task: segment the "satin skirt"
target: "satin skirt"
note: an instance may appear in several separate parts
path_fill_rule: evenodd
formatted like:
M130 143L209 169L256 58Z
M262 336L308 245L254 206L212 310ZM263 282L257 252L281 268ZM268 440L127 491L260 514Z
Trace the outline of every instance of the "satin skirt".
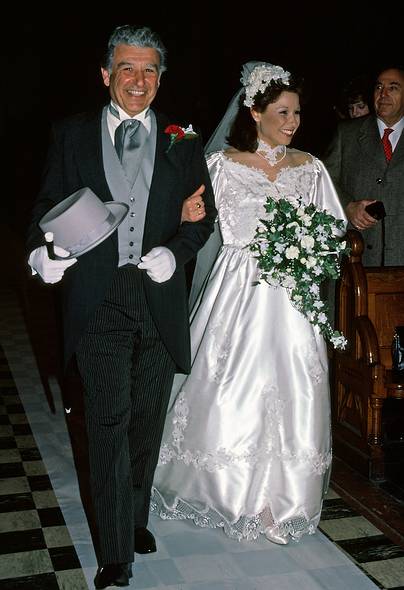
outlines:
M189 518L201 526L222 527L230 537L252 539L262 533L286 541L291 537L297 540L305 533L314 533L319 521L323 498L328 486L331 457L330 410L327 351L323 336L292 305L285 289L257 282L256 260L245 250L223 245L202 296L196 304L191 324L192 370L189 376L179 375L175 378L152 495L152 510L164 518Z

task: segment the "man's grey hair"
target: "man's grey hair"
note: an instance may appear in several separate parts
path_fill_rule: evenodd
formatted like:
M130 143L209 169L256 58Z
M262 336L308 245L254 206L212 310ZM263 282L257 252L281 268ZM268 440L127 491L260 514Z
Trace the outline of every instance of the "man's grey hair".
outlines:
M112 68L114 51L116 46L121 44L144 48L150 48L154 49L158 52L160 59L159 74L163 73L166 69L166 59L167 51L158 34L147 27L137 28L131 25L123 25L115 28L109 38L107 50L104 60L103 67L111 74Z

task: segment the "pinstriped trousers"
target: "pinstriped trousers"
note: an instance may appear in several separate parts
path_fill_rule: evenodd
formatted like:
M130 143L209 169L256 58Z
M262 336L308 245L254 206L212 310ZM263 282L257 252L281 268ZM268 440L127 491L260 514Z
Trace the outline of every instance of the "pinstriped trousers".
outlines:
M152 481L157 462L166 413L175 370L175 364L161 340L149 311L143 288L141 271L134 266L126 266L117 270L114 280L102 305L97 308L77 349L77 363L83 381L86 422L89 445L89 455L92 496L99 539L99 565L132 561L134 557L134 528L147 526Z

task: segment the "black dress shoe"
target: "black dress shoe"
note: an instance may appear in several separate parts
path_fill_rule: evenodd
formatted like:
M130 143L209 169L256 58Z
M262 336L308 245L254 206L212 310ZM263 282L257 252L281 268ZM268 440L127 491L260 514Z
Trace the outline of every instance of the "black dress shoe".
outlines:
M146 554L156 552L156 543L155 539L153 535L147 528L143 527L135 528L135 552L139 554Z
M98 568L94 581L95 588L98 590L107 588L109 586L115 586L122 587L129 586L129 580L132 576L132 565L129 563L119 563L117 564L108 564Z

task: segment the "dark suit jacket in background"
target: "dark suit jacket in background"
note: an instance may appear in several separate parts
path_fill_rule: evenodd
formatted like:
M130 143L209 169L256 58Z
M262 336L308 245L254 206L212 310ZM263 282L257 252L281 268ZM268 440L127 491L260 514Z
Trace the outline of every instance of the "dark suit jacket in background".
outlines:
M153 282L144 271L143 277L146 296L151 313L162 339L180 372L190 372L190 353L188 300L184 264L192 259L211 233L216 213L212 188L200 138L180 141L172 146L168 152L169 136L163 131L171 121L156 112L157 130L155 162L145 221L142 254L148 253L155 246L167 246L173 253L176 260L176 271L171 279L163 283ZM95 113L78 115L60 122L53 127L52 137L40 193L34 206L27 242L28 252L43 244L43 235L38 226L38 220L54 205L82 187L90 187L102 201L113 201L103 167L101 131L101 111ZM118 266L118 236L117 231L94 249L78 258L78 262L66 271L62 281L65 365L70 360L94 310L103 300ZM196 223L180 223L183 200L192 194L203 182L206 188L203 196L207 213L205 219Z
M341 122L323 160L335 184L344 207L351 201L366 199L383 201L386 210L385 227L385 242L384 261L386 266L404 265L404 248L403 244L404 230L404 133L402 133L389 164L385 158L375 115ZM363 262L365 266L380 266L382 261L382 223L378 222L375 227L362 232L365 243Z

